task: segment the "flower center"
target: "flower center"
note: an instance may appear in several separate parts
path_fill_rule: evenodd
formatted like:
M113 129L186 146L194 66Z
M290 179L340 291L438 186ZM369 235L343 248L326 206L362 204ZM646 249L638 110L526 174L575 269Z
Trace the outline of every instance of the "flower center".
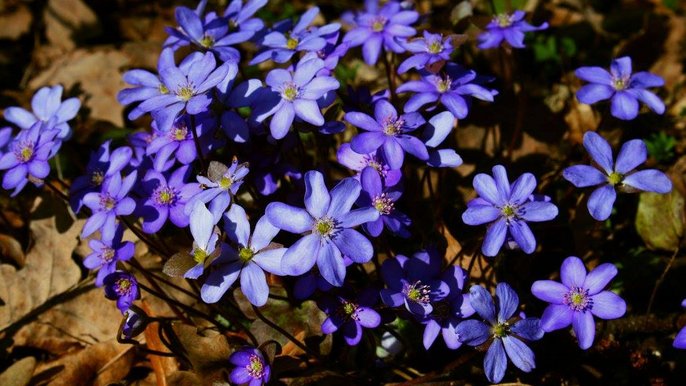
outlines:
M288 101L292 101L296 99L299 95L299 91L297 86L294 82L290 82L286 84L285 85L281 93L282 98Z
M101 194L100 199L101 208L102 208L108 211L112 210L116 205L116 202L114 198L106 194Z
M247 263L248 262L252 259L255 254L252 249L244 247L241 247L239 251L239 258L243 263Z
M169 89L164 84L160 83L160 85L158 87L159 92L162 94L167 94L169 93Z
M104 179L104 174L101 170L96 170L92 172L91 177L91 184L94 186L99 186L103 183Z
M195 92L192 86L191 85L187 85L183 87L182 87L177 91L177 95L181 100L186 101L190 100L195 94Z
M207 48L211 48L213 47L215 42L213 37L208 35L204 35L200 40L199 42L202 47Z
M509 220L513 218L516 218L518 214L518 208L516 205L510 204L509 203L501 207L501 212L504 217Z
M286 45L287 48L291 50L293 50L297 48L299 42L297 38L293 37L289 37L287 40Z
M492 327L491 332L493 337L496 338L503 338L510 334L510 327L509 323L505 322L507 323L499 323Z
M568 306L575 311L585 311L591 309L594 303L588 293L588 290L580 287L573 287L568 293L564 295L563 303Z
M443 48L442 42L439 40L433 40L428 46L428 52L433 54L437 54L441 52Z
M101 256L102 261L106 263L110 263L114 258L115 254L115 250L112 248L107 247L103 249L100 256Z
M384 120L382 125L384 134L391 136L394 136L402 133L403 128L405 123L403 119L398 117L398 118L389 117Z
M345 300L340 299L341 303L337 310L338 316L342 319L351 318L349 319L358 320L359 318L357 314L358 305L352 302Z
M402 291L409 300L419 303L430 303L430 288L428 285L424 285L419 280L411 284L405 283Z
M116 282L114 286L114 290L119 296L123 296L129 294L133 286L132 281L128 278L121 278L116 281Z
M183 141L187 139L188 131L187 127L185 125L181 125L172 129L169 136L170 138L171 139L175 141Z
M624 177L622 174L616 172L612 172L608 177L608 181L610 185L614 186L617 185L622 182L622 181Z
M16 159L21 163L25 163L31 160L33 156L34 152L34 143L29 141L23 141L16 147L14 151Z
M315 222L313 231L323 237L330 237L335 230L335 224L334 220L328 217L323 218L319 219Z
M447 76L443 79L439 79L436 86L438 91L441 93L444 93L450 90L451 88L452 81L449 76Z
M615 78L612 80L612 84L615 90L620 91L626 89L628 85L628 79L624 78Z
M390 197L385 193L383 193L373 198L372 204L377 211L382 215L388 215L393 211L394 207L394 203Z
M177 200L177 193L175 189L171 187L167 186L160 186L154 191L153 196L156 204L164 206L171 206L175 204Z
M382 16L377 16L374 20L372 24L372 31L375 32L381 32L384 28L387 22L386 18Z
M208 256L208 254L203 249L196 247L193 251L193 259L198 263L204 263Z
M507 14L498 14L495 19L499 27L504 28L505 28L511 25L512 23L510 16Z
M229 190L233 184L233 179L229 176L224 176L219 180L218 184L219 186L222 190Z
M248 365L246 365L246 369L251 377L258 379L263 377L264 373L264 364L262 360L258 355L252 354L249 359Z

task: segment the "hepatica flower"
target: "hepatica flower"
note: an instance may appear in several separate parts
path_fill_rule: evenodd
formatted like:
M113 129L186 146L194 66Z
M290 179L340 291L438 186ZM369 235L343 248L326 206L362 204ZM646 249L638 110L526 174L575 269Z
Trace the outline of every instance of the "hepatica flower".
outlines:
M371 168L379 174L385 187L390 187L395 185L402 179L402 171L398 169L391 169L381 154L381 149L372 152L368 154L360 154L352 150L350 143L345 143L340 145L337 151L337 157L339 162L344 166L353 171L357 172L354 178L359 179L362 172L367 168Z
M379 237L385 225L394 235L406 238L411 235L407 227L411 224L411 219L406 215L395 208L395 202L401 197L402 192L399 188L391 189L385 189L381 178L378 172L372 168L365 168L361 174L361 180L362 191L358 200L359 207L366 207L371 206L379 212L379 219L363 224L363 227L368 234L374 237Z
M85 195L83 201L86 206L91 209L92 213L84 225L81 236L83 238L87 237L99 229L103 239L113 239L116 229L116 217L130 215L134 211L136 204L134 200L127 196L136 181L137 173L135 170L126 177L122 179L121 174L117 173L108 180L103 183L100 192L92 192Z
M235 157L229 167L217 161L211 161L208 168L207 177L203 176L198 176L197 181L202 185L203 191L194 196L186 206L186 213L193 209L195 202L209 203L209 209L212 214L214 219L214 223L217 223L226 209L230 205L232 197L236 195L243 182L243 178L249 173L248 163L241 163L240 165Z
M434 251L423 251L416 252L411 259L399 254L394 258L385 260L381 269L381 274L388 288L380 290L380 295L383 302L390 307L397 307L404 306L411 314L422 317L431 314L433 310L432 302L441 301L449 292L449 285L440 279L442 258Z
M128 311L134 301L140 298L140 294L137 281L133 275L127 272L121 271L115 271L104 278L105 294L106 298L112 300L116 300L117 308L124 314Z
M680 349L686 349L686 326L685 325L679 332L676 336L674 341L673 344L674 347ZM682 307L686 308L686 299L684 299L681 304Z
M588 273L581 259L571 256L564 260L560 269L560 275L562 283L548 280L540 280L533 283L531 290L534 296L551 304L545 310L541 318L541 327L547 332L567 327L571 324L579 342L579 348L588 349L592 345L595 334L595 327L594 316L603 319L614 319L622 317L626 311L626 302L614 293L604 289L617 273L616 267L612 264L606 263L598 266Z
M225 63L217 66L216 60L213 54L209 52L202 55L193 55L193 59L185 69L171 65L159 71L163 86L161 95L151 97L142 102L138 107L141 112L151 112L160 131L168 131L179 113L185 109L188 114L195 115L205 112L212 101L209 92L227 77L231 63Z
M323 175L317 171L310 171L305 174L305 209L295 207L279 202L271 202L266 209L266 214L270 222L279 229L298 234L307 233L287 250L283 257L281 268L284 274L295 276L304 274L312 268L316 263L322 276L334 286L342 286L346 272L343 255L347 256L357 263L365 263L373 257L373 247L370 241L352 227L378 219L379 213L372 207L350 210L360 194L361 187L359 182L352 178L345 178L329 192L326 187Z
M382 147L384 156L389 166L393 169L400 169L403 164L405 152L413 155L421 160L426 160L430 157L423 142L417 138L408 134L426 122L419 113L407 113L399 116L393 105L385 99L381 99L374 105L374 118L360 112L347 112L344 119L353 125L366 131L357 135L352 139L351 148L359 154L369 154Z
M353 47L362 45L362 51L365 62L370 65L375 65L382 49L398 53L404 52L404 46L398 42L416 35L416 30L410 26L418 20L420 14L415 11L402 10L400 2L390 1L378 10L376 2L370 7L368 3L367 11L359 13L355 18L356 26L344 36L343 41Z
M495 383L499 383L505 375L508 357L515 366L525 372L529 372L535 368L535 356L532 350L522 340L538 340L542 338L544 333L540 326L541 322L538 318L526 318L517 320L514 316L519 304L518 296L507 283L499 283L496 288L496 295L498 299L498 305L497 309L492 297L486 289L477 285L472 286L470 290L470 302L476 313L485 321L475 320L467 320L460 323L456 329L460 341L471 346L479 346L490 341L490 345L484 359L484 370L489 381Z
M327 76L316 76L317 72L324 67L324 62L320 59L313 59L298 63L294 73L283 69L274 69L267 74L266 84L272 89L267 101L260 101L260 106L256 106L255 117L256 121L260 122L273 115L270 124L271 135L276 139L283 139L288 132L296 116L301 119L315 126L322 126L325 122L316 100L321 98L328 92L338 89L339 83L335 78Z
M377 303L378 293L374 290L368 290L363 292L358 299L350 299L339 296L327 296L318 302L318 306L329 316L324 321L321 326L322 333L327 334L331 334L340 330L343 334L345 340L348 345L353 346L357 345L361 341L363 328L375 328L379 326L381 322L381 317L378 312L372 308Z
M409 81L397 87L397 93L414 92L403 108L405 112L415 112L427 104L440 103L457 118L462 119L468 115L469 107L469 96L485 101L492 102L497 91L485 88L480 83L484 82L485 78L480 79L473 70L468 70L454 63L448 63L445 67L442 75L425 72L421 80Z
M223 15L227 20L230 31L236 30L241 31L251 31L253 34L263 29L264 25L263 21L259 18L253 17L256 12L267 4L268 0L248 0L244 5L242 0L232 0L227 7Z
M639 72L632 75L632 63L630 57L622 57L611 61L610 72L600 67L582 67L574 71L577 77L590 83L582 87L576 94L579 101L586 104L592 104L602 100L611 99L611 113L614 117L625 120L633 120L638 114L640 100L656 113L661 114L665 112L665 105L655 94L647 90L647 88L664 86L664 80L660 77L648 72Z
M44 87L38 90L32 98L31 105L32 111L30 112L20 107L9 107L4 110L4 116L6 120L25 130L29 129L37 122L41 122L47 125L43 128L54 128L58 130L57 138L62 140L68 138L71 134L71 130L67 122L73 119L77 114L80 107L80 102L78 98L69 98L62 101L63 86L59 85L49 87Z
M325 36L336 33L340 28L340 24L336 23L332 23L321 27L308 27L319 13L319 7L313 7L304 13L296 25L289 31L285 33L277 30L271 32L264 36L261 43L267 49L256 55L250 63L252 65L271 59L278 63L284 63L291 59L296 52L311 52L320 50L324 48L326 44Z
M208 303L215 303L219 300L240 275L241 290L251 303L256 306L263 306L268 301L269 289L264 271L278 275L282 275L281 262L286 249L271 242L279 230L271 224L265 215L258 221L253 232L251 234L250 224L244 209L238 205L233 204L225 216L224 228L229 239L235 244L236 248L229 247L225 252L213 265L217 268L209 274L201 289L201 298Z
M509 234L524 252L528 254L532 253L536 247L536 240L526 222L538 222L551 220L557 216L559 210L553 203L541 201L531 201L530 198L536 187L536 178L530 173L522 174L511 186L505 168L501 165L497 165L492 168L493 177L482 173L475 176L473 180L473 186L479 196L468 203L468 208L462 215L463 221L469 225L489 224L486 233L482 247L482 253L487 256L496 256Z
M235 384L248 384L251 386L257 386L268 383L270 379L271 371L270 366L259 349L251 347L244 347L233 353L229 358L230 363L236 366L230 373L230 381Z
M617 190L632 191L648 191L664 194L670 192L672 188L671 180L661 171L654 169L635 171L636 167L645 162L647 158L647 149L645 143L639 139L627 141L621 148L616 160L614 161L611 147L608 142L597 133L589 131L584 134L583 142L586 149L599 168L587 165L577 165L566 168L563 172L563 177L578 187L600 186L590 195L587 205L589 212L593 218L599 221L603 221L610 217Z
M164 170L164 166L170 158L178 160L182 165L187 165L198 159L198 156L193 134L193 123L195 123L195 130L201 145L201 149L207 148L207 138L216 125L216 120L208 114L200 114L196 116L194 120L188 114L183 114L176 119L170 129L166 131L159 131L146 148L146 154L150 156L155 154L155 158L153 162L155 169L159 171Z
M435 149L441 145L452 131L455 125L456 121L452 113L448 111L444 111L433 116L426 124L423 132L422 139L429 153L428 165L434 167L456 167L462 164L463 160L454 149Z
M398 73L401 74L406 72L412 68L419 70L441 61L448 61L454 49L452 45L452 36L445 37L441 34L433 34L425 30L422 38L418 38L407 42L404 45L407 51L411 52L413 55L403 61L398 67Z
M93 270L99 268L95 281L95 285L99 287L103 286L105 277L114 272L118 261L127 261L134 255L134 244L131 242L122 242L123 229L119 228L115 233L115 237L111 240L103 239L104 240L93 239L89 240L88 244L92 252L85 258L83 263L86 268Z
M511 14L502 13L494 16L490 23L486 26L484 31L479 35L478 39L479 43L478 47L482 49L495 48L499 46L504 39L511 46L515 48L523 48L525 33L528 32L547 29L549 23L544 23L537 27L531 25L524 20L526 13L520 9Z
M36 121L29 129L20 131L14 139L9 143L7 152L0 157L0 170L6 170L2 183L2 187L7 190L14 189L12 196L16 196L30 180L35 186L42 186L43 180L50 172L49 158L57 152L53 149L59 148L60 144L54 139L58 134L58 130L49 130L44 128L45 124L41 121Z
M143 220L142 228L145 233L155 233L159 231L168 219L176 226L180 228L184 228L189 225L189 218L184 212L185 206L190 198L197 194L200 190L199 184L185 182L190 172L189 166L182 166L173 172L167 177L161 173L151 169L145 175L142 185L147 194L140 210Z

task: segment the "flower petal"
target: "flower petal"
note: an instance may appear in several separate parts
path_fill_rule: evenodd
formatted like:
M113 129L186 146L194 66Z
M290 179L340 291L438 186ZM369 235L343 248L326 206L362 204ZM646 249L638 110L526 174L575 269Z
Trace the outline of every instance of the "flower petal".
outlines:
M324 242L322 244L317 257L317 265L320 273L325 280L335 287L341 287L345 279L346 269L341 253L337 246L330 242Z
M495 339L489 348L484 359L484 370L489 381L495 383L499 383L504 376L507 366L507 357L501 339Z
M574 165L563 170L563 177L575 186L579 188L587 187L607 183L607 176L594 167L587 165Z
M533 283L531 289L532 294L539 299L552 304L563 304L564 296L569 292L569 288L558 282L550 280L538 280Z
M579 257L571 256L565 259L562 264L560 270L560 274L562 282L567 288L580 287L582 288L587 275L587 271L583 262Z
M263 306L267 301L269 293L269 288L267 284L266 277L262 269L257 264L249 263L243 266L240 275L240 282L242 291L250 303L258 307Z
M492 296L484 287L477 285L473 285L470 289L470 302L475 311L483 318L493 325L496 321L496 311Z
M491 336L490 329L487 325L480 321L472 319L468 319L459 323L455 329L458 336L459 341L470 346L479 346L488 340Z
M531 372L535 367L535 356L533 352L525 343L518 339L510 336L507 336L502 339L506 353L514 365L525 372Z
M672 189L672 183L669 177L659 170L653 169L645 169L647 170L642 170L625 177L622 183L624 184L640 190L654 192L664 194L669 193Z
M293 233L299 234L311 230L314 224L313 220L309 213L304 209L295 207L279 202L273 202L268 205L265 211L267 217L271 223L271 224L280 229Z
M593 295L601 292L616 275L618 271L614 264L605 263L598 266L590 272L588 273L582 287L588 290L590 295Z
M583 141L584 146L594 161L604 170L607 175L611 174L613 170L613 161L612 150L608 142L598 134L592 131L589 131L584 134Z
M593 301L593 305L590 311L594 315L602 319L614 319L622 317L626 312L626 303L621 297L610 291L603 291L596 294L591 297Z
M310 171L305 174L305 193L304 200L305 206L311 215L316 218L320 218L324 216L329 208L329 206L331 199L329 192L324 181L323 174L317 171Z
M637 99L631 94L625 91L621 91L616 93L612 98L611 103L611 114L615 117L624 120L631 120L635 118L638 114L639 105Z
M614 187L610 185L606 185L598 188L590 195L587 205L589 212L593 218L599 221L605 221L611 214L613 205L616 199L616 192ZM626 178L624 182L626 183Z
M567 327L572 323L574 312L569 306L565 305L551 304L545 309L541 318L541 327L545 332L549 332Z
M309 234L296 241L284 254L282 260L282 271L286 274L293 276L301 275L310 270L317 261L318 256L320 252L321 242L321 237L315 234Z
M499 310L498 313L498 323L505 323L516 311L519 305L519 300L518 296L511 286L506 283L499 283L496 288L496 295L498 299Z
M486 256L491 257L497 255L505 240L507 233L507 224L505 219L501 217L501 218L496 221L488 226L484 239L482 247L482 253Z
M590 348L593 342L595 334L595 323L593 318L593 314L589 311L583 312L574 312L572 319L572 326L579 342L579 347L585 350L586 349Z

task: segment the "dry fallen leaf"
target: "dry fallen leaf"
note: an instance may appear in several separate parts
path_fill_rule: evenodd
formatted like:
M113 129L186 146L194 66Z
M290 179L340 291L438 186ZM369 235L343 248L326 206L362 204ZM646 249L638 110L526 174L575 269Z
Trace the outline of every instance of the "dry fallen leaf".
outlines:
M61 48L66 51L74 49L77 41L83 40L98 35L101 31L100 25L96 15L85 3L80 0L49 0L47 5L44 10L45 33L48 40L52 46Z
M25 256L20 244L14 237L4 234L0 234L0 257L9 259L15 262L19 267L23 267L25 263Z
M23 4L18 4L16 8L5 10L0 13L0 24L3 28L0 28L0 39L16 40L17 39L29 31L33 18L31 13L27 6Z
M32 357L26 357L14 363L1 374L0 375L0 385L7 386L26 386L30 382L36 366L36 359Z

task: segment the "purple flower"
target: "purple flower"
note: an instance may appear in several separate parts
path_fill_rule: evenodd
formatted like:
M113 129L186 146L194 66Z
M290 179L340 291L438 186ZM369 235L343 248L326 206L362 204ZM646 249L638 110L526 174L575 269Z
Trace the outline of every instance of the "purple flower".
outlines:
M251 66L265 61L271 59L278 63L284 63L291 59L296 52L311 52L320 50L324 48L326 44L325 36L335 34L340 28L340 24L336 23L332 23L321 27L308 27L314 19L319 13L319 7L313 7L304 13L296 25L291 29L285 33L278 30L273 31L264 36L261 43L266 49L255 56L250 62ZM288 28L289 22L280 26Z
M406 238L410 236L410 231L406 228L412 223L409 217L395 208L395 202L401 197L402 193L400 189L390 189L384 188L382 180L378 172L374 168L366 167L361 174L361 180L362 192L357 202L360 207L366 207L371 206L379 212L379 218L374 221L368 222L363 225L364 230L370 235L377 238L381 233L385 225L392 233L401 237Z
M70 204L74 212L79 212L83 204L83 199L86 194L93 192L100 191L102 184L116 174L119 174L130 162L132 155L132 149L127 146L119 147L110 152L111 139L101 144L97 152L92 153L89 161L87 165L85 174L76 178L70 188Z
M136 181L138 172L134 171L122 180L121 174L117 173L103 183L100 192L95 192L87 193L83 199L83 203L92 210L92 215L88 219L84 225L81 235L82 238L86 238L97 230L101 231L102 239L110 240L114 238L115 232L117 228L116 221L117 216L123 216L131 214L134 210L136 206L135 200L127 196Z
M231 79L225 88L222 84L222 90L224 105L231 108L247 107L254 103L256 97L260 95L259 91L263 90L262 81L255 79L249 79L239 84L234 88L234 79ZM246 120L233 110L225 110L221 117L221 125L224 132L229 139L237 143L244 143L248 141L250 134L250 129Z
M46 124L41 121L36 121L29 129L21 130L9 144L9 150L0 157L0 170L6 170L2 183L2 187L7 190L14 189L12 197L16 196L30 180L35 186L42 186L44 178L48 176L50 169L48 161L56 152L61 143L54 138L58 135L58 130L50 130L45 128Z
M250 386L258 386L269 382L271 371L270 367L260 350L252 347L244 347L233 353L229 358L230 363L236 366L230 373L230 381L237 385L249 383Z
M679 331L680 332L676 335L675 339L673 343L673 347L680 349L686 349L686 326ZM684 299L681 304L682 307L686 308L686 299Z
M298 234L309 232L289 248L283 256L282 269L284 274L295 276L303 274L310 270L316 263L322 276L334 286L342 286L345 277L346 269L342 255L350 257L354 262L365 263L371 259L374 253L372 245L366 237L351 228L367 222L376 220L380 214L372 207L351 210L352 206L359 196L361 188L360 183L352 178L346 178L341 181L329 192L326 187L323 175L317 171L310 171L305 174L305 209L295 207L279 202L271 202L266 209L266 214L270 222L277 228Z
M268 0L248 0L244 5L242 0L232 0L226 9L223 16L228 20L229 29L232 30L257 32L264 28L264 24L262 20L253 16L256 12L267 4Z
M425 105L439 102L457 118L462 119L468 115L469 109L468 97L473 97L485 101L492 102L498 91L486 89L480 84L490 80L485 78L481 78L472 70L468 70L455 63L449 63L445 66L444 75L425 72L421 80L409 81L399 86L397 93L414 92L404 106L404 112L415 112Z
M341 164L349 169L357 172L354 178L360 179L362 171L366 168L373 168L379 175L382 179L384 186L388 187L396 185L402 179L402 171L397 169L395 170L391 169L381 155L382 149L378 151L374 151L368 154L360 154L352 150L350 143L345 143L339 146L337 153L338 160Z
M603 319L614 319L622 317L626 311L626 304L624 300L614 293L604 289L617 273L616 267L612 264L606 263L598 266L587 274L583 261L577 257L571 256L564 260L560 269L561 283L549 280L541 280L534 282L531 288L532 294L538 298L551 304L546 308L541 318L541 326L545 332L549 332L567 327L571 324L579 342L579 348L588 349L592 345L595 334L595 327L594 316Z
M398 53L404 52L405 49L401 43L405 39L416 35L416 30L409 26L418 20L420 14L415 11L402 10L400 2L390 1L378 10L378 2L367 2L367 10L358 14L355 19L357 25L343 37L343 42L353 47L362 45L362 51L365 62L370 65L376 64L382 47L387 51Z
M202 275L206 267L213 263L229 247L222 243L217 247L219 239L219 232L215 226L217 222L202 202L197 201L192 204L189 221L190 230L194 241L191 251L187 253L176 253L165 265L165 272L171 276L182 276L188 279L196 279Z
M639 106L638 101L643 102L656 113L661 114L665 112L665 105L655 94L645 89L652 87L660 87L664 85L664 80L660 77L648 72L639 72L632 75L632 65L630 57L623 57L612 60L609 72L599 67L580 67L575 72L577 77L590 83L582 87L577 93L577 98L581 103L592 104L602 100L611 99L611 113L614 117L624 120L633 120L638 114Z
M389 166L393 169L400 169L403 164L405 152L413 155L421 160L427 160L429 155L425 145L417 138L408 134L426 122L420 114L415 112L399 115L391 103L381 98L374 106L374 118L360 112L349 112L345 114L345 120L357 127L367 131L356 135L351 142L351 149L360 154L369 154L383 147L383 154Z
M9 107L4 110L4 116L6 120L25 130L29 129L37 122L41 122L48 125L42 127L45 129L53 128L58 130L57 138L61 140L67 139L71 134L71 130L67 122L76 116L80 107L80 102L78 98L70 98L62 101L63 86L59 85L51 87L44 87L38 90L32 98L31 104L32 112L19 107Z
M362 292L358 299L351 300L340 296L331 297L327 296L318 301L318 305L328 316L321 325L322 334L331 334L337 331L341 330L345 340L348 345L353 346L357 345L361 341L363 328L377 328L381 322L381 317L378 312L373 309L378 300L378 292L374 290L367 290Z
M183 166L172 172L168 179L161 173L154 170L148 170L143 180L143 188L146 192L147 199L143 202L140 211L143 218L142 228L145 233L157 233L169 218L176 227L183 228L189 225L189 217L185 214L184 209L189 199L201 191L198 183L185 183L190 171L189 166Z
M404 44L405 49L414 54L403 61L399 66L397 70L399 74L405 73L412 68L419 70L438 62L449 60L454 48L452 45L452 36L448 36L444 38L442 34L433 34L427 31L423 31L423 38L419 38L410 41Z
M121 271L115 271L104 278L105 294L106 298L112 300L116 300L117 308L124 314L128 311L134 301L140 298L140 294L137 281L133 275L127 272Z
M225 216L224 229L229 239L236 245L235 249L231 247L217 259L213 266L218 267L209 274L201 289L201 297L207 303L215 303L219 300L240 275L241 290L250 302L256 306L263 306L268 301L269 289L264 271L277 275L282 275L281 266L282 258L287 249L271 242L279 230L271 224L265 215L258 221L253 232L251 234L250 224L244 209L237 204L233 204Z
M470 302L476 312L485 322L473 319L461 322L456 329L460 342L473 346L479 346L489 341L491 342L484 359L484 369L489 382L498 383L502 380L507 368L507 361L508 357L516 367L525 372L529 372L535 368L535 354L522 340L537 340L542 338L544 332L541 328L541 321L537 318L512 319L516 312L519 304L518 296L507 283L499 283L496 288L496 295L498 299L498 307L496 312L496 306L490 293L483 287L475 285L470 288Z
M462 164L463 160L454 149L436 149L447 137L451 133L456 121L452 113L448 111L444 111L430 118L424 129L422 139L429 153L428 165L434 167L456 167Z
M638 139L626 142L621 148L616 160L613 162L612 150L608 142L597 133L589 131L584 134L583 145L600 169L587 165L577 165L566 168L563 172L563 177L577 187L600 186L590 195L587 205L589 212L593 218L599 221L604 221L610 216L616 196L616 189L627 191L648 191L664 194L670 192L672 188L671 180L663 173L656 169L647 169L639 171L634 171L636 167L645 162L647 158L647 149L645 143Z
M536 249L536 241L527 222L538 222L551 220L557 216L558 210L556 206L550 202L534 201L529 200L536 187L536 178L530 173L523 173L511 186L508 179L506 169L501 165L497 165L492 168L493 177L482 173L476 175L473 180L473 186L479 196L468 203L468 208L462 215L463 221L469 225L478 225L489 223L482 247L482 253L487 256L494 256L499 252L509 233L522 250L529 255Z
M2 156L6 150L7 145L11 142L12 138L12 131L13 131L11 127L4 127L0 128L0 157L3 157Z
M511 46L515 48L523 48L525 32L548 29L548 23L544 23L537 27L531 25L524 20L526 12L519 10L510 15L505 13L496 15L486 27L484 31L478 36L479 43L478 47L482 49L495 48L499 46L504 39Z
M233 196L237 194L238 190L243 182L243 178L248 174L249 170L247 163L241 163L240 165L235 157L229 167L217 161L211 161L208 168L207 177L201 176L197 176L197 181L203 186L203 190L192 198L186 206L186 213L190 213L194 206L195 202L209 203L209 209L213 216L214 223L217 223L230 204Z
M414 254L411 259L399 254L394 258L385 260L381 269L381 274L388 288L382 289L380 293L383 303L390 307L397 307L404 306L411 314L422 317L433 313L432 301L438 302L445 298L449 291L448 284L440 280L440 274L442 259L435 250L429 251L420 251Z
M327 39L326 45L321 50L306 53L301 59L301 61L309 60L314 58L318 58L324 60L324 67L316 73L319 76L331 76L333 73L340 59L346 54L349 49L349 44L343 43L336 45L338 38L338 33L335 33L333 39Z
M195 122L195 130L202 149L209 148L208 143L216 125L216 119L208 114L199 114L194 119L187 114L183 114L176 119L170 129L166 131L157 131L151 142L146 148L146 155L150 156L155 155L153 163L155 170L160 171L165 170L165 167L171 156L184 165L187 165L198 159L198 156L193 134L193 122ZM157 126L153 121L153 129Z
M169 90L160 77L146 70L138 69L134 69L128 71L123 74L123 80L134 87L124 89L119 91L117 95L117 101L123 105L128 105L135 102L141 102L151 98L168 94ZM175 66L174 52L171 48L163 49L158 59L157 70L160 74L164 69ZM188 56L180 63L179 67L183 73L187 73L192 62L198 59L201 54L198 53ZM128 118L132 120L136 119L146 112L136 107L129 112Z
M447 285L448 295L440 294L439 299L431 299L431 304L433 309L431 313L420 318L420 320L425 326L423 337L423 346L428 350L432 345L440 333L448 348L454 350L461 346L456 329L459 322L464 318L471 316L474 312L468 296L462 293L466 274L460 267L450 266L444 272L441 277L441 281Z
M312 59L304 62L299 62L294 73L283 69L274 69L267 74L266 83L271 89L264 92L264 96L256 107L254 115L256 121L261 122L273 115L270 124L271 135L276 139L282 139L288 132L296 115L301 119L315 126L322 126L325 121L316 100L321 98L328 92L338 89L339 83L335 78L327 76L315 76L324 66L324 62L320 59Z
M194 11L186 7L176 7L175 16L180 27L174 28L167 27L166 30L170 37L164 42L164 47L170 47L175 50L183 46L190 44L194 44L203 50L207 50L217 54L221 61L231 63L235 66L240 60L240 52L231 46L248 40L254 35L255 31L247 30L241 30L234 32L229 32L229 25L226 19L218 16L213 12L208 13L204 18L201 16L202 12Z
M93 252L84 258L83 265L90 270L100 269L96 275L95 284L98 287L103 286L105 277L116 271L116 266L118 261L127 261L134 255L134 245L131 241L122 242L123 229L119 227L112 240L102 239L104 240L92 239L87 243Z
M160 131L169 131L175 119L184 110L191 115L196 115L207 111L212 99L209 93L212 89L224 81L229 73L231 63L224 63L217 67L214 55L208 52L203 55L198 53L192 53L189 62L185 63L187 67L177 67L172 63L168 66L160 70L160 78L162 82L161 95L152 96L142 102L136 109L141 112L151 112Z

